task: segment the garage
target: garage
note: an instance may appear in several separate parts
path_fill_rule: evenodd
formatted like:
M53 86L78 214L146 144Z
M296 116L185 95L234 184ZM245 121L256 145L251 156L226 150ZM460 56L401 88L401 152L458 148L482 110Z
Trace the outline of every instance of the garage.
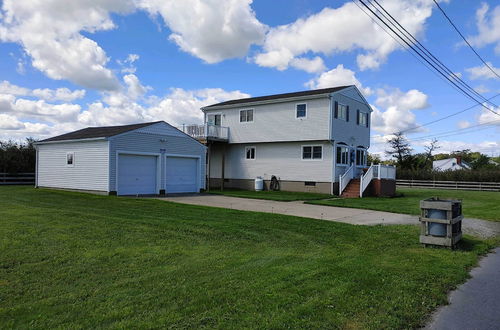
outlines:
M36 142L36 170L35 179L37 187L41 187L76 190L109 195L163 195L167 193L197 192L205 188L206 158L207 147L187 134L163 121L143 123L117 126L90 127Z
M118 195L137 195L156 194L158 190L157 187L157 167L158 157L149 155L119 154L118 161Z
M199 159L192 157L168 156L166 159L166 193L180 193L199 192Z

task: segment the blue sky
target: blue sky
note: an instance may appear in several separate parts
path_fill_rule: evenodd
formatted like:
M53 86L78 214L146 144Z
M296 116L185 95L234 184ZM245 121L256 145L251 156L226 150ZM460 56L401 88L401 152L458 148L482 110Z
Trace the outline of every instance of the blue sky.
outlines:
M355 83L373 107L372 122L372 152L382 152L391 133L435 120L471 106L472 102L426 68L369 19L352 1L260 0L93 0L68 2L63 0L28 1L0 0L0 139L22 139L27 136L41 138L88 126L115 125L154 120L165 120L175 125L201 122L200 106L231 99ZM464 80L487 98L500 93L500 80L485 67L460 38L430 0L406 1L387 0L379 2L440 59ZM447 136L438 137L442 151L470 148L498 156L500 150L500 117L478 106L466 112L410 132L408 136L417 152L434 135L451 131ZM479 53L495 68L500 68L500 5L494 1L451 1L440 1L443 8ZM492 101L500 104L500 97Z

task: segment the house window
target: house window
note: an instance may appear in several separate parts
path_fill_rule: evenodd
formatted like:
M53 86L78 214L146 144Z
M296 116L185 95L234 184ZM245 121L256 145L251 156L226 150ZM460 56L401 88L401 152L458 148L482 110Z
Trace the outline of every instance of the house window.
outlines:
M245 150L246 159L251 160L255 159L255 154L256 148L254 147L246 147Z
M367 153L365 150L361 149L357 149L356 152L356 165L358 166L362 166L366 165L366 159Z
M322 159L322 146L303 146L302 149L302 159L305 160L318 160Z
M338 118L348 121L348 109L347 105L339 104L338 107Z
M349 148L345 146L337 146L336 161L337 164L348 164L349 162Z
M253 122L253 109L248 109L250 110L240 110L240 122Z
M66 165L69 167L73 167L74 165L74 153L72 152L68 152L66 155Z
M368 114L363 112L359 112L359 109L358 112L358 125L368 127Z
M296 107L296 118L305 118L307 114L307 104L297 104Z

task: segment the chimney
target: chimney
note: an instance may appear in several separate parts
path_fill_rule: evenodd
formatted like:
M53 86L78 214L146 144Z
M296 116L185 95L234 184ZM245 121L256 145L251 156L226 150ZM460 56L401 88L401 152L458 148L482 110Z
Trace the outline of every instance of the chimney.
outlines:
M458 165L461 165L462 161L462 156L457 156L456 159Z

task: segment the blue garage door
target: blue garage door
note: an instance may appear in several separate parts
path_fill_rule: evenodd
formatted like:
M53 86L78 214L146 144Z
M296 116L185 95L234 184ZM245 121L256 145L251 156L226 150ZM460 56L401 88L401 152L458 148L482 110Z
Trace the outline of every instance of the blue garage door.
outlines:
M118 158L118 195L157 194L157 156L136 155L120 154Z
M199 192L198 185L198 158L176 157L167 157L166 162L166 193L178 193Z

